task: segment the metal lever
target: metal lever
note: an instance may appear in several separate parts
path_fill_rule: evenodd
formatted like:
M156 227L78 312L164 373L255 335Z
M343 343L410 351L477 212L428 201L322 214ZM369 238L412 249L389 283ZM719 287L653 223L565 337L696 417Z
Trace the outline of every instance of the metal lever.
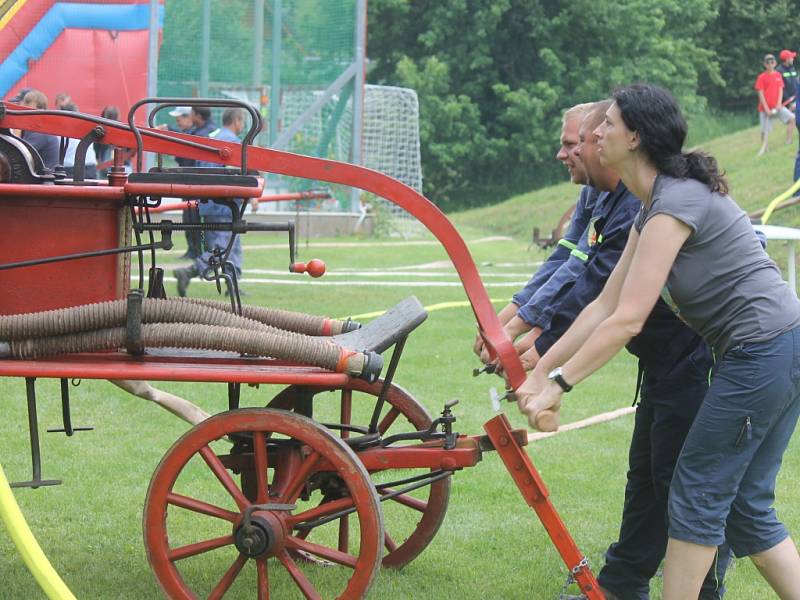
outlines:
M47 429L48 432L55 432L64 433L70 438L76 431L92 431L94 427L73 427L71 420L71 413L69 393L69 384L67 378L61 378L60 381L61 389L62 411L63 429Z
M53 263L57 262L87 258L91 258L115 254L138 252L140 251L158 249L170 250L173 245L170 231L162 231L162 241L151 244L142 244L102 250L83 252L72 254L30 260L4 264L0 264L0 270L27 267Z
M473 376L476 377L483 373L491 374L495 373L496 369L496 363L489 363L480 368L473 369Z
M455 447L458 434L452 431L452 424L456 422L456 418L452 413L451 409L460 402L455 399L445 403L441 416L435 419L428 428L427 430L396 434L388 437L381 440L381 446L386 447L398 441L419 440L425 442L440 439L444 440L443 449L451 449ZM437 431L441 425L442 431Z

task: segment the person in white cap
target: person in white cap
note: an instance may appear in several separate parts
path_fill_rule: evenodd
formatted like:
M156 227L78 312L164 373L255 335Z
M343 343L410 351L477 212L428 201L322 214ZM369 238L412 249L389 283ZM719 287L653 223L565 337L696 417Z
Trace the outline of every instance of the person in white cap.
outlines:
M160 128L182 133L192 133L193 125L191 114L191 107L185 106L177 107L167 113L175 119L175 126L160 126Z

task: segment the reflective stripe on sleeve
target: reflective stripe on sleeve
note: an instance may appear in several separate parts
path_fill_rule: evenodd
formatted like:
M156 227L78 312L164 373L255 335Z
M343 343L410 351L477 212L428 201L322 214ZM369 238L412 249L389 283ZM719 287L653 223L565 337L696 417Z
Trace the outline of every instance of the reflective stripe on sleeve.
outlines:
M563 238L558 241L558 245L562 246L572 251L573 251L577 248L576 244L575 244L564 238Z

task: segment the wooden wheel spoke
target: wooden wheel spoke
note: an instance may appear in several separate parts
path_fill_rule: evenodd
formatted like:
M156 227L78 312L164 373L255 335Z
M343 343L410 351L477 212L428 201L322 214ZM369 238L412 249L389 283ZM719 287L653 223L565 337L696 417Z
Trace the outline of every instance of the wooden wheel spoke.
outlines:
M396 407L392 407L387 413L381 421L378 426L378 432L382 435L388 430L398 417L401 413Z
M355 556L349 554L338 550L303 540L294 536L287 537L287 546L290 548L304 551L329 561L353 568L355 568L357 560Z
M211 416L191 429L164 455L151 481L145 506L144 534L149 562L166 597L225 599L244 587L256 585L257 599L266 600L277 595L275 569L286 570L290 579L283 582L298 589L293 594L307 600L322 600L323 593L314 577L326 582L325 597L364 598L380 568L385 539L378 495L368 473L351 449L334 432L302 416L285 410L246 408ZM238 538L234 530L244 515L263 503L265 507L252 513L254 523L274 532L275 546L251 560L246 552L237 551ZM226 437L244 441L245 453L217 454L216 442ZM174 487L186 477L203 486L221 486L226 490L199 494ZM345 567L343 573L330 582L318 570L331 563ZM223 561L208 581L198 575L209 560ZM277 504L300 504L289 511L269 511ZM200 526L223 528L217 533L207 533ZM247 562L253 562L254 573L248 570Z
M261 431L255 431L253 434L253 447L255 467L256 487L257 494L255 503L262 504L269 502L268 491L268 464L265 434Z
M342 552L347 552L349 548L349 516L345 514L339 521L338 544L338 550Z
M345 510L354 506L352 498L346 497L327 502L324 502L313 508L291 516L285 520L288 525L292 527L298 524L327 516L341 510Z
M225 509L212 504L179 494L173 492L167 495L167 500L170 504L198 513L214 517L233 522L239 517L239 514Z
M428 503L407 494L401 494L391 498L391 500L420 512L424 512L427 509ZM385 495L390 493L393 491L387 487L380 490L381 495Z
M258 593L258 600L269 600L269 584L267 560L266 557L256 560Z
M388 552L393 552L398 548L396 543L387 532L384 532L384 545Z
M221 599L231 586L241 571L247 561L247 557L240 554L229 568L209 595L209 600L217 600Z
M288 552L284 551L278 555L278 558L290 574L297 585L308 600L321 600L321 597L312 584L290 556Z
M348 389L343 389L341 393L340 418L340 423L346 425L352 425L352 390ZM342 438L350 438L350 432L344 428L341 433Z
M298 467L296 472L292 474L291 479L285 487L284 492L281 497L281 502L289 504L293 503L299 495L308 477L318 461L320 457L318 452L312 450L311 452Z
M206 445L200 449L200 454L210 469L233 498L239 508L243 511L250 503L232 478L219 458L210 447Z
M224 546L229 545L234 543L234 539L232 535L228 535L171 549L168 553L168 557L170 561L175 561L198 555Z

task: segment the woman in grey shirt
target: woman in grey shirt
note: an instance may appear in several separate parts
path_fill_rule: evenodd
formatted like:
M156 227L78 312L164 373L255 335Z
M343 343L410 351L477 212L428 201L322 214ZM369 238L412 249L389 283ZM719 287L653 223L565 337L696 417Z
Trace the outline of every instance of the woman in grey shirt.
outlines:
M718 360L709 391L689 433L674 472L669 497L669 540L664 571L664 600L697 599L701 584L714 558L716 547L726 539L737 556L749 556L775 592L783 599L800 599L800 556L785 527L778 520L773 507L775 482L782 458L800 414L800 303L760 244L745 214L727 194L727 185L712 157L698 152L682 153L687 127L678 105L669 92L655 86L637 84L617 91L604 123L595 130L603 164L614 169L643 205L622 256L600 296L581 313L567 333L546 354L516 393L520 407L534 427L555 429L562 395L606 363L640 330L659 296L712 345Z

